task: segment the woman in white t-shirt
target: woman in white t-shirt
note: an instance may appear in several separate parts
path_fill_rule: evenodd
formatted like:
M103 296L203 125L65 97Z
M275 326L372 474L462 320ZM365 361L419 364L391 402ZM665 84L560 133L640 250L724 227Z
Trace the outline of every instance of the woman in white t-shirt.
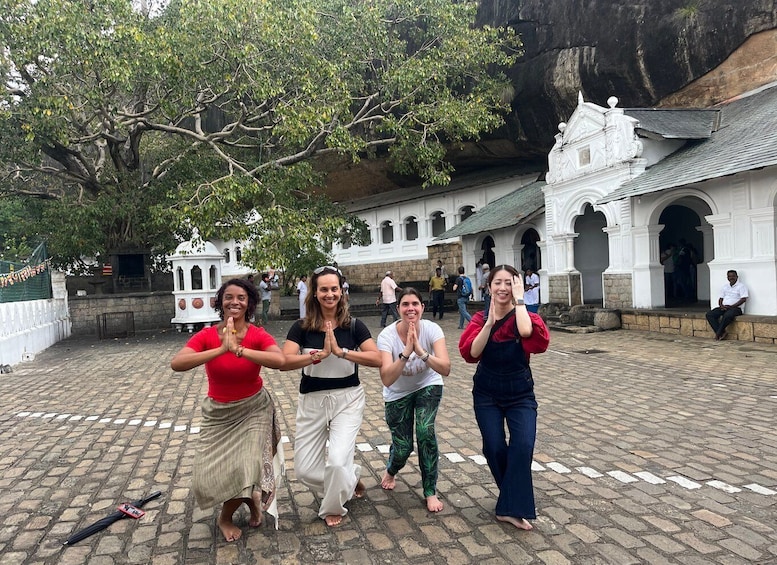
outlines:
M386 327L378 336L377 344L382 358L380 374L383 385L386 421L391 431L392 439L387 467L381 482L382 489L393 490L396 482L396 475L405 465L413 449L413 431L415 428L424 495L429 512L439 512L444 508L436 492L439 453L435 430L435 417L442 397L443 377L449 375L451 366L442 329L436 323L423 319L424 303L420 292L413 288L405 288L399 298L399 321Z

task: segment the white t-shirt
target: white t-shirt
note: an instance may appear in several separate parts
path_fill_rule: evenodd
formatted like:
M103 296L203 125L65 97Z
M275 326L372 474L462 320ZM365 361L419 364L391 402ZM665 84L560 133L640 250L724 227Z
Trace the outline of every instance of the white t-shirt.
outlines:
M746 298L749 296L747 287L742 283L737 280L737 281L734 285L726 284L721 289L720 295L723 305L732 305L738 302L742 297ZM744 315L746 302L739 306L739 307Z
M443 384L443 378L412 352L409 360L405 362L402 374L390 387L383 387L383 397L386 402L396 401L427 386ZM430 320L420 320L416 325L419 342L424 350L433 355L433 344L440 339L444 339L444 334L440 326ZM390 352L395 359L404 350L405 346L398 334L397 324L391 324L381 331L377 339L377 346L380 351Z
M297 285L297 289L299 296L300 302L304 302L306 296L308 292L308 288L306 283L304 281L300 280Z
M395 290L398 286L392 278L388 276L385 276L381 283L381 287L382 303L388 304L396 302L396 292Z
M524 292L524 298L525 304L530 305L539 304L539 286L531 289ZM531 275L525 277L525 286L538 285L540 281L538 276L535 272Z

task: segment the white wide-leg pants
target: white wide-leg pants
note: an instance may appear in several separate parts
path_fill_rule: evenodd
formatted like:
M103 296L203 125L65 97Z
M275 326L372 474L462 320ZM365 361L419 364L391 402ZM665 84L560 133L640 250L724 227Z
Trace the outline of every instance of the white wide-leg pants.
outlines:
M331 515L344 516L348 511L343 505L353 497L362 467L354 463L355 442L361 426L365 404L365 393L362 385L345 389L321 391L299 395L294 448L295 476L322 499L318 515L322 518Z

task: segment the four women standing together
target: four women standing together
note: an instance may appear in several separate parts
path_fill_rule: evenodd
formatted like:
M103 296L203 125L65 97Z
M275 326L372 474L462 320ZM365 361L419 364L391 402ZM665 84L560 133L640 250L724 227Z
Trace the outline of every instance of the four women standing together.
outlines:
M355 448L365 405L365 394L359 380L358 365L380 367L386 418L392 437L388 463L380 484L386 491L395 488L396 476L413 452L413 433L415 429L424 498L430 513L444 509L436 490L439 456L434 424L442 396L443 378L452 368L442 330L435 322L423 319L424 303L419 291L408 287L399 298L400 320L382 330L376 346L365 323L351 317L342 291L343 275L337 268L327 266L314 270L305 302L306 315L291 326L281 351L269 333L248 323L258 300L252 284L234 278L219 289L216 308L223 320L218 326L201 330L174 357L170 366L179 372L205 364L210 389L202 404L203 423L194 474L194 493L202 510L223 502L218 524L227 541L236 540L242 532L231 522L234 511L245 501L251 513L250 526L261 524L261 511L269 505L275 492L269 493L261 456L271 439L273 406L258 374L262 365L283 370L301 369L294 448L295 476L319 496L321 503L318 514L330 527L341 524L349 499L364 496L360 466L354 462ZM476 418L483 437L483 451L500 492L496 507L496 519L530 530L528 519L536 518L531 478L531 465L536 429L536 407L528 354L546 351L549 332L539 316L528 312L523 302L523 277L512 267L503 265L492 269L488 281L491 299L488 317L479 311L462 335L458 348L466 361L479 364L474 377L473 395Z

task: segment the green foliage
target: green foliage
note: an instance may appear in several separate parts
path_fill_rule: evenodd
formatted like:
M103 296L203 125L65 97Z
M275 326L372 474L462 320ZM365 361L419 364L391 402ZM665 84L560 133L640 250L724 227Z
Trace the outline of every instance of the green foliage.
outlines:
M322 194L325 180L314 174L309 162L319 155L337 151L355 161L386 148L397 171L420 176L426 183L445 184L452 170L444 160L446 144L478 136L500 125L508 82L498 70L511 64L521 44L509 30L473 26L477 5L474 1L422 0L172 0L158 16L135 12L129 0L5 0L0 17L0 132L0 192L47 199L47 228L75 227L50 246L53 254L69 257L133 245L169 252L173 234L184 237L197 225L204 237L249 238L254 244L247 260L256 265L292 265L306 255L320 260L332 242L341 237L360 238L365 228Z

